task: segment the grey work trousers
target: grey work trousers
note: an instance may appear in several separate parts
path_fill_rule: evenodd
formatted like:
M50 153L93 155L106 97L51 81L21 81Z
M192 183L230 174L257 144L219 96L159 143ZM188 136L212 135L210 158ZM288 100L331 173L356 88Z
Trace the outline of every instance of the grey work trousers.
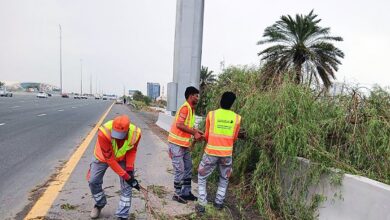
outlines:
M204 153L202 159L198 168L198 191L199 195L198 200L199 204L203 205L207 205L207 192L206 187L207 179L218 165L219 169L219 180L218 187L215 200L215 203L219 204L223 204L225 198L228 185L228 181L232 171L232 157L222 157L212 156Z
M172 163L174 171L174 183L175 193L179 196L188 196L191 191L192 168L192 162L190 149L187 147L183 147L169 142L169 155L172 160Z
M106 171L109 166L105 163L101 162L94 157L90 167L90 176L88 181L91 192L93 197L95 201L95 205L99 207L104 207L107 202L105 194L102 188L103 181L103 177ZM132 191L132 187L121 177L120 178L121 192L119 204L117 209L115 213L115 216L123 218L128 218L131 204ZM120 166L125 169L125 160L119 162Z

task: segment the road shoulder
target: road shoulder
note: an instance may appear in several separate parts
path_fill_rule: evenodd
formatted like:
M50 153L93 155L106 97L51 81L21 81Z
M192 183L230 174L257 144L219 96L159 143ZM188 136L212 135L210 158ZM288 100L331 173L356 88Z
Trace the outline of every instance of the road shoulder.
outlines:
M105 121L119 114L128 114L132 122L142 129L142 137L137 154L136 165L136 175L143 187L149 190L147 193L140 193L133 189L133 195L130 219L159 219L164 218L169 219L189 214L193 212L194 203L191 202L185 205L174 202L171 199L173 192L173 178L171 162L167 152L167 145L153 127L138 113L134 112L130 112L128 108L122 105L116 105L111 111ZM94 203L89 190L86 174L93 156L93 148L97 137L95 137L81 159L65 185L52 205L45 219L89 219L89 214ZM107 196L108 205L102 210L101 219L115 219L114 215L119 199L120 185L118 176L112 171L108 169L104 178L103 187ZM197 189L195 184L193 189Z

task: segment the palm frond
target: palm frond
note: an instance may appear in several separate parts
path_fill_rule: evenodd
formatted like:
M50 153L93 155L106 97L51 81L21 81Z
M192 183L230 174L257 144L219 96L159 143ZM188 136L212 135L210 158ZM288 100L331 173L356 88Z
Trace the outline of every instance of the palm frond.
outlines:
M267 72L272 71L276 74L283 72L295 72L298 84L305 79L304 75L316 80L320 79L325 87L329 87L332 83L331 79L335 79L335 74L338 70L338 66L341 65L340 59L344 58L344 54L341 50L334 46L331 42L336 42L343 41L343 38L336 36L330 36L330 27L321 27L319 24L321 21L312 9L307 15L302 15L298 14L293 17L289 15L284 15L272 25L266 28L263 35L263 39L257 42L258 45L273 44L258 53L262 60L266 62L266 66Z

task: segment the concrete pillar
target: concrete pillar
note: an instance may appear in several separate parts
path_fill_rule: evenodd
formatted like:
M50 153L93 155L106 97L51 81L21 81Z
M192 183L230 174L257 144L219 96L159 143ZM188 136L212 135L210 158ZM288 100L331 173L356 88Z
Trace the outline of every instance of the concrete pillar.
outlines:
M182 105L185 100L184 94L186 87L193 86L199 89L202 47L203 28L204 8L204 0L177 0L177 7L174 50L173 75L173 82L168 84L168 103L167 110L175 111ZM177 94L173 94L174 91Z

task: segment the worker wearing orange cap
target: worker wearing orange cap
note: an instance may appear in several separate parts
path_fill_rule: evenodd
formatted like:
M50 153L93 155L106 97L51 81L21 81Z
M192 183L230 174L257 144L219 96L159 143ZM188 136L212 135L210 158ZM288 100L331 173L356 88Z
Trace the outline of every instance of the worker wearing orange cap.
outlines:
M90 217L93 219L98 218L102 209L107 203L105 194L102 188L103 177L108 167L110 167L120 178L121 190L121 194L118 208L115 214L119 219L128 219L131 202L132 189L133 187L139 190L138 183L134 177L134 165L137 149L141 136L141 129L132 124L127 115L121 115L107 122L99 128L97 140L95 147L93 160L87 177L92 195L95 201L95 205L91 212Z

